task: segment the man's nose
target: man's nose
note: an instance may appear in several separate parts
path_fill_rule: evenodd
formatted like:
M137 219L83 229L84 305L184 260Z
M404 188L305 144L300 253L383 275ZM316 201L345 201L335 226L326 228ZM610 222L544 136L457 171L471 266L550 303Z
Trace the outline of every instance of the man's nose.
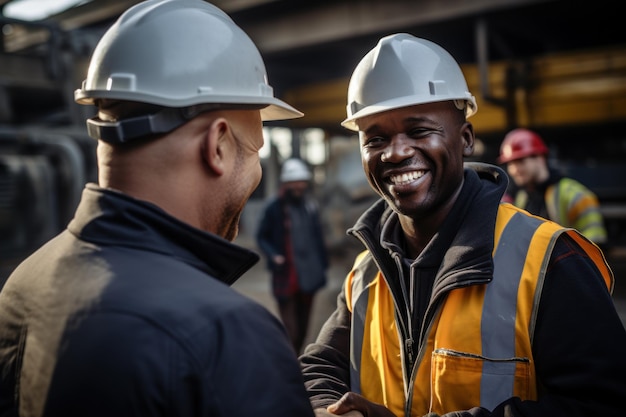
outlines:
M403 134L399 134L393 136L384 150L381 156L381 161L395 163L400 162L412 156L415 151L412 145L412 141Z

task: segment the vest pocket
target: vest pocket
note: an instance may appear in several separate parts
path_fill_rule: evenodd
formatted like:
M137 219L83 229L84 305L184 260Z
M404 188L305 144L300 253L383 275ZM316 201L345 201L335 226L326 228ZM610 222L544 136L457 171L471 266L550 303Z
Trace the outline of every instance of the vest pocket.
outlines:
M511 397L516 396L522 399L528 399L530 390L530 359L518 357L508 358L490 358L475 354L447 349L436 349L432 355L431 378L431 411L439 414L481 406L491 410L503 401Z

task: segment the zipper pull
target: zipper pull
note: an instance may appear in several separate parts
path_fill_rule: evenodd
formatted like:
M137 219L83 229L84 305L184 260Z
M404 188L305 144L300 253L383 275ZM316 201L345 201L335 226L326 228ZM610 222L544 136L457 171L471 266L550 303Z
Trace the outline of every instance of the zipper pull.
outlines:
M405 340L405 347L410 366L412 367L413 363L413 338L409 338Z

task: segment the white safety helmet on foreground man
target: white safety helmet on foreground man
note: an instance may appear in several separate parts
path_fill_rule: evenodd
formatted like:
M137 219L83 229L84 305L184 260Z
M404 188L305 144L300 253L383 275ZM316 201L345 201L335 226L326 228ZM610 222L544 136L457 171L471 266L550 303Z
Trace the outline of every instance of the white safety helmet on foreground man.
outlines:
M145 103L164 107L161 112L117 122L107 122L94 118L87 122L90 136L112 142L122 142L145 135L169 132L203 111L219 108L259 108L263 120L277 120L301 117L302 113L273 96L273 88L268 84L265 66L259 51L249 37L220 9L202 0L148 0L128 9L105 34L96 47L82 88L75 91L75 101L80 104L95 104L100 99L106 99Z
M477 105L474 97L469 91L463 74L458 64L448 52L433 42L403 33L388 36L381 39L373 50L364 56L354 71L350 80L348 92L347 117L341 125L357 132L356 119L394 109L420 104L452 100L459 109L464 109L467 118L476 113Z

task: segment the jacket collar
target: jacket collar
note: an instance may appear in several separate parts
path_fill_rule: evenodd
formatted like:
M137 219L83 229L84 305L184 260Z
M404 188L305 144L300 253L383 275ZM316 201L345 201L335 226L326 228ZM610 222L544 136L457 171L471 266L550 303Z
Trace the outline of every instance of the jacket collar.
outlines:
M195 228L173 217L154 204L133 198L120 192L100 187L95 184L87 184L74 217L67 228L80 239L103 246L118 246L145 250L180 259L230 285L259 260L259 256L254 252L234 244L216 235Z
M493 236L498 205L508 185L508 180L504 171L496 166L480 163L466 163L465 178L463 188L444 225L416 261L421 265L426 266L440 265L438 275L442 279L438 279L437 289L442 290L449 285L454 285L463 280L491 280L493 269L491 257L494 243ZM386 253L380 240L390 239L392 236L381 236L382 230L394 230L393 224L398 222L397 214L383 200L379 200L362 215L348 233L360 237L364 244L374 255L379 257Z

